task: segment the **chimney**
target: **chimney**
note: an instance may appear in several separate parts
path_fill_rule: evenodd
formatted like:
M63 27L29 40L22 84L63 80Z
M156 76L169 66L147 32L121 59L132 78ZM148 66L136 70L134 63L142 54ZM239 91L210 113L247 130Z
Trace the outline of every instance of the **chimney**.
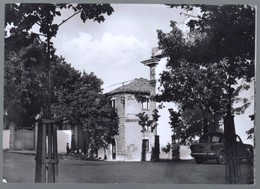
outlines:
M155 96L156 94L156 78L155 69L157 64L158 64L160 60L161 59L155 56L159 49L157 47L153 47L155 48L152 48L152 55L150 59L145 60L140 63L142 63L150 68L150 96ZM156 109L156 103L155 101L151 101L150 103L150 107L152 111L155 109ZM157 129L154 129L154 135L157 135Z
M150 95L153 96L156 94L156 79L155 68L158 63L159 63L160 60L161 59L155 56L158 51L159 51L158 47L153 47L152 50L152 55L150 59L145 60L140 63L143 63L146 67L147 65L150 69L150 87L151 85Z

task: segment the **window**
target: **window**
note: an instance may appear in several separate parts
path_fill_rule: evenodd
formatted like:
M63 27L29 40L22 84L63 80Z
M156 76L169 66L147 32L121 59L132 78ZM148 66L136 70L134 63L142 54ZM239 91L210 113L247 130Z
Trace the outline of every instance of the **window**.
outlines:
M212 138L212 142L214 143L218 143L220 140L220 136L218 135L213 135Z
M206 134L207 135L203 135L200 140L200 143L208 143L210 140L210 135Z
M125 105L125 97L121 97L121 103L123 104L123 108Z
M148 110L149 108L149 103L150 102L146 101L142 103L142 109L144 110Z
M115 109L115 99L111 99L111 107Z

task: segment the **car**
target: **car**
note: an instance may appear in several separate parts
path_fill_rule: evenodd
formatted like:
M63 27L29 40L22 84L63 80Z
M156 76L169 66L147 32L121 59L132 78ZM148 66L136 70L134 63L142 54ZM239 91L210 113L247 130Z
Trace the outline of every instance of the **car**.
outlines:
M215 159L219 162L217 163L224 165L225 163L225 146L224 141L225 141L224 137L224 133L207 133L209 134L205 134L200 138L199 143L193 144L190 146L191 152L190 156L194 157L196 163L198 164L203 163L204 160L209 159ZM241 139L237 134L236 137L236 141L238 156L242 159L240 160L245 159L250 163L254 162L253 161L253 146L248 144L244 144Z

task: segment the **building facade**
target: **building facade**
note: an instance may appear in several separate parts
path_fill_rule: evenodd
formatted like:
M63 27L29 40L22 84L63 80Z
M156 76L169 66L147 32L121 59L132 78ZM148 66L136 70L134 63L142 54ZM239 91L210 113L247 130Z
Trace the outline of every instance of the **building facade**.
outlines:
M152 151L154 144L155 140L154 134L148 127L145 132L141 132L142 128L139 124L137 114L144 112L151 118L152 116L154 104L152 104L156 102L151 101L139 102L136 97L141 95L141 96L149 98L151 89L150 81L144 78L134 79L131 83L122 86L106 94L109 99L110 97L111 105L117 113L119 118L119 135L115 136L113 141L108 150L107 159L127 161L141 161L142 145L142 141L145 140L145 160L148 161L151 159Z

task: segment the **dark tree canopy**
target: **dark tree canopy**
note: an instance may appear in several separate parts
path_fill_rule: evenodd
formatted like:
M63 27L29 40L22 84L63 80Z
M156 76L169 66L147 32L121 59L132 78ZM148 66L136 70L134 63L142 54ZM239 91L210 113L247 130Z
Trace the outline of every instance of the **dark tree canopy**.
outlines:
M59 118L65 120L74 125L80 125L82 128L88 139L85 139L88 141L87 146L83 149L86 154L89 148L93 152L97 149L107 146L113 136L118 134L118 119L117 115L111 106L109 101L102 92L101 86L103 82L92 73L88 74L84 72L81 74L64 62L57 70L55 69L52 71L55 73L64 73L59 76L56 81L60 81L58 85L54 85L56 88L54 96L54 100L52 108L52 112ZM67 72L70 72L65 75L63 75Z
M36 24L40 26L39 30L41 34L47 35L48 33L52 37L56 36L58 30L61 25L76 14L80 14L80 17L84 23L88 19L99 22L103 22L105 19L104 14L111 15L114 9L108 4L82 4L60 3L45 4L39 3L29 3L31 4L23 3L18 4L5 4L5 25L12 24L22 30L29 30ZM61 9L73 9L74 13L72 16L64 20L58 24L53 23L55 16L61 16Z
M19 32L6 39L5 53L4 76L4 100L5 120L8 122L13 121L19 126L27 127L31 127L35 121L35 117L41 110L42 105L45 100L44 89L42 86L46 78L44 76L43 72L45 63L44 44L40 41L38 37L34 35L30 35L26 32L21 33ZM20 41L15 48L11 48L10 42L11 44L15 41ZM19 43L25 42L23 46Z
M168 33L163 33L160 29L158 32L159 48L163 50L163 54L168 57L167 70L163 72L160 79L162 86L162 95L157 99L165 101L174 101L181 104L185 108L189 108L197 106L198 102L215 112L227 107L225 104L229 91L230 85L237 84L237 80L242 78L250 81L254 78L255 36L255 10L252 6L241 5L209 6L198 5L201 9L201 16L196 20L190 20L189 25L191 22L195 25L195 29L189 33L191 34L195 32L200 34L193 36L192 44L182 33L181 30L177 28L175 22L171 22L172 30ZM192 6L182 6L186 9L192 9Z
M111 15L114 9L108 4L72 4L66 3L62 4L20 3L18 4L5 4L5 24L6 28L5 45L5 89L4 98L5 120L14 122L19 126L25 127L33 125L36 121L36 117L43 117L46 106L46 101L50 101L52 113L50 117L68 121L71 123L80 125L89 135L91 142L91 148L99 148L106 145L118 131L118 121L117 116L102 92L101 85L104 83L92 73L88 74L77 71L61 57L57 57L52 43L50 38L55 37L61 25L74 16L78 14L84 23L88 19L102 23L105 19L104 14ZM54 18L61 15L61 9L72 9L75 13L58 24L54 23ZM37 24L39 28L39 34L32 33L31 30ZM40 41L40 36L46 36L46 42ZM51 90L51 96L47 95L49 87ZM7 32L8 26L12 28ZM50 74L51 80L48 79ZM51 83L46 82L47 80Z
M180 7L186 10L193 10L194 7L200 8L200 15L195 19L193 18L187 23L191 30L188 35L184 35L181 30L177 27L175 22L171 21L170 25L173 29L168 33L158 30L159 47L162 51L162 53L167 59L167 69L162 73L160 78L161 86L160 85L161 94L157 96L157 100L177 103L183 112L196 109L197 108L201 111L202 115L210 116L210 114L218 114L218 116L224 116L229 110L230 105L239 101L243 103L241 107L230 110L236 113L242 113L250 104L247 99L240 98L239 93L241 90L248 89L247 85L237 86L237 82L242 79L250 83L254 79L255 49L255 7L244 5L227 5L219 6L197 5L169 5L172 7Z

